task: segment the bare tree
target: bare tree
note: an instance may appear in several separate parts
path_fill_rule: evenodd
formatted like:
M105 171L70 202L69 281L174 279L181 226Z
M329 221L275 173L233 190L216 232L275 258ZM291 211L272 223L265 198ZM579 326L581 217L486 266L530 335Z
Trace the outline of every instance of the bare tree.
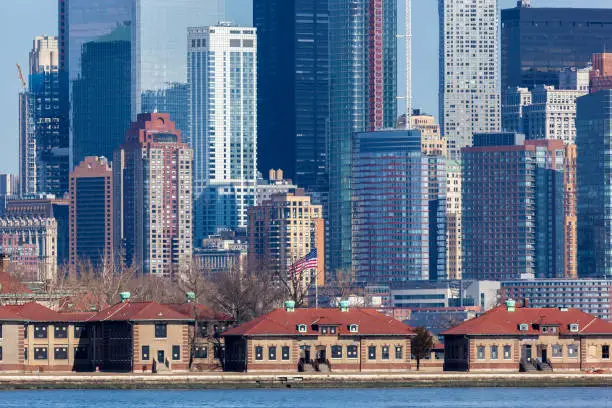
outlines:
M420 360L426 357L431 351L434 345L434 340L432 335L426 328L422 327L417 327L415 330L416 336L413 337L411 341L411 350L416 360L417 364L417 371L420 370Z

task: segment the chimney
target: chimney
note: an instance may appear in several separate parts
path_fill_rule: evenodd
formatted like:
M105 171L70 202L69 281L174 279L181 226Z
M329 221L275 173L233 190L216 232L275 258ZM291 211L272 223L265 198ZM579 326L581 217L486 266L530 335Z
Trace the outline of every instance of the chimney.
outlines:
M131 296L131 293L129 292L122 292L119 294L121 299L121 303L123 303L128 302Z
M294 312L295 310L295 302L291 300L289 300L284 302L285 310L288 312Z
M516 303L514 300L510 299L505 302L506 308L508 312L515 312L515 309Z
M339 307L341 312L348 312L349 310L349 301L347 300L340 300L339 303Z
M274 169L270 169L269 172L269 180L272 181L276 180L276 171Z

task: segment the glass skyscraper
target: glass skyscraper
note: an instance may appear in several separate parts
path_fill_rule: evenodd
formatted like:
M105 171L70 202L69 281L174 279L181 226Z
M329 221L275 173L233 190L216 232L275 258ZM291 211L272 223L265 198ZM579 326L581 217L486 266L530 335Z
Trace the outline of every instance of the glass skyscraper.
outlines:
M258 165L260 171L265 175L271 169L280 168L301 187L320 192L328 191L328 180L326 163L327 153L326 139L329 117L329 23L328 0L253 0L254 23L258 34L258 150L259 154Z
M328 268L332 271L339 269L349 270L351 266L352 235L351 204L351 192L352 138L354 133L394 127L397 113L396 101L397 69L396 62L397 0L329 0L330 99L329 170L329 205L327 215L329 222Z
M187 82L187 27L205 24L213 24L224 16L224 0L59 0L59 20L60 60L64 91L68 97L72 120L70 129L71 161L73 166L89 155L112 157L113 150L121 144L131 120L135 120L136 114L144 110L156 111L172 110L183 135L189 140L188 107L185 98L185 86Z

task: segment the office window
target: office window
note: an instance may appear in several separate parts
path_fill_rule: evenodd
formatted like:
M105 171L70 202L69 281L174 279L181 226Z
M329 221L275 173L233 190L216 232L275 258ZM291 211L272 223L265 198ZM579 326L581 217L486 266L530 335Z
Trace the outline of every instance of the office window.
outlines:
M369 346L368 349L368 359L371 360L376 360L376 346Z
M80 346L74 348L74 356L75 360L84 360L88 359L88 349L89 348Z
M172 359L175 360L180 360L180 346L178 345L173 345L172 348Z
M141 360L144 361L148 361L150 358L150 347L147 345L143 345L141 349Z
M269 346L268 349L268 360L276 360L276 346Z
M354 345L351 345L347 346L347 358L351 359L355 359L358 358L358 347Z
M167 325L165 324L155 324L155 338L167 338Z
M84 326L80 326L78 325L74 327L74 337L78 339L81 338L86 338L88 335L87 328Z
M47 329L48 329L46 325L35 325L34 328L34 338L45 339L47 338Z
M333 359L341 359L342 357L342 346L340 345L335 345L331 346L331 355Z
M388 360L390 356L389 355L389 346L382 346L381 355L382 359L384 360Z
M35 347L34 350L34 356L35 360L47 360L48 356L48 349L45 347Z
M477 359L482 360L486 359L485 358L485 347L483 346L478 346L477 349Z
M602 345L602 359L610 359L610 346L608 345Z
M492 346L490 346L490 358L493 360L497 360L498 358L498 346L494 345Z
M54 328L54 337L57 339L64 339L68 337L67 332L67 325L55 325Z
M282 360L290 360L290 347L288 346L283 346L282 349Z
M54 350L54 359L57 360L67 360L68 358L67 346L63 346L59 347L55 347Z
M403 359L403 347L401 346L396 346L395 349L395 359L399 360Z
M259 361L263 360L263 347L261 346L256 346L255 349L255 359Z

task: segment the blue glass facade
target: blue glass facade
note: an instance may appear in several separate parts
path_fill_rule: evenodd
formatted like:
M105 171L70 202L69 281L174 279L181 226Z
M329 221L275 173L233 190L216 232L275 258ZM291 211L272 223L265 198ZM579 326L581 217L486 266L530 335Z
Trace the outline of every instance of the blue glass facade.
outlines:
M601 277L612 278L612 204L612 157L609 152L612 148L612 90L603 90L577 99L576 135L577 159L576 167L577 183L578 229L578 276L583 277Z
M444 280L446 267L446 194L445 159L440 156L425 156L421 151L421 136L419 131L398 130L361 133L355 133L353 148L352 185L353 216L352 235L352 261L357 281L366 284L376 284L417 280Z

